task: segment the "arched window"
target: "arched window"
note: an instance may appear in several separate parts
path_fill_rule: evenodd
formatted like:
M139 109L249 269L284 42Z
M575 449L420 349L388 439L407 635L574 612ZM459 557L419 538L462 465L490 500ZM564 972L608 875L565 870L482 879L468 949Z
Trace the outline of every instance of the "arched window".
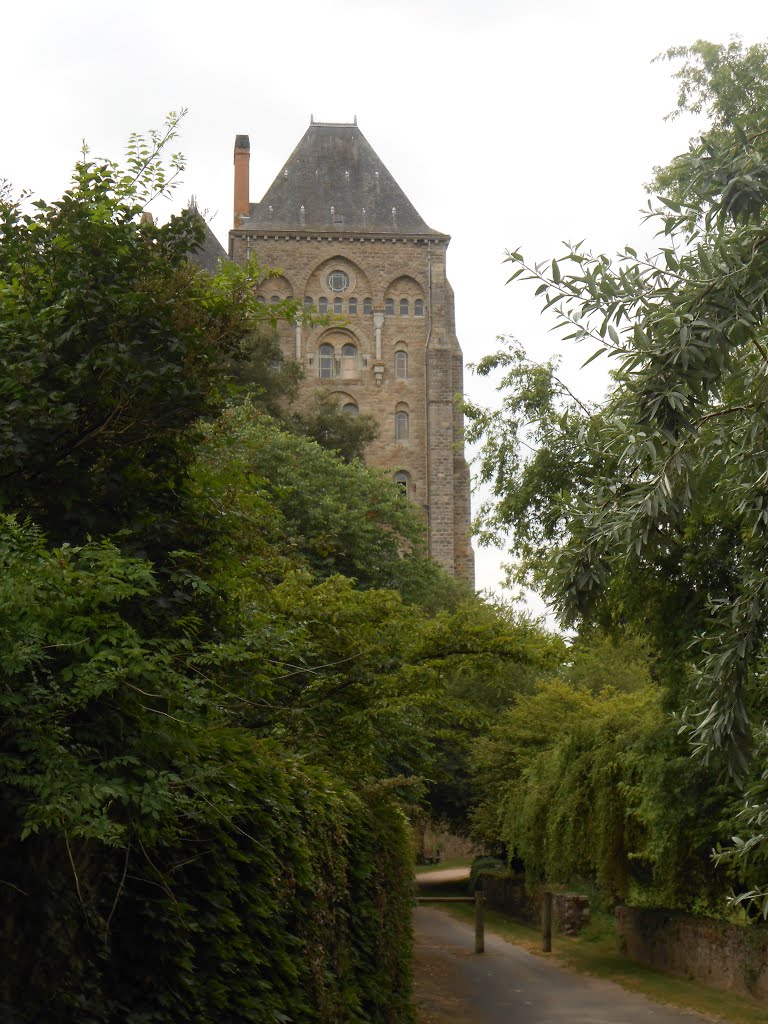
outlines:
M398 380L404 380L408 379L408 356L406 351L398 350L395 354L395 378Z
M304 309L307 311L311 310L313 306L313 299L308 296L304 296Z
M342 346L341 355L341 377L346 379L358 377L358 354L356 346L350 343L347 343Z
M341 315L343 311L342 308L342 299L338 296L333 299L334 314Z
M371 298L365 298L363 302L363 311L364 315L371 315L373 312L373 304Z
M270 299L270 304L273 305L277 305L280 301L280 297L276 295L272 295Z
M346 402L341 408L342 413L348 415L352 417L357 417L359 414L359 409L356 403L352 402Z
M395 414L395 440L400 441L407 441L409 438L409 417L407 412L398 410Z
M422 299L416 299L414 302L414 317L423 317L424 313L424 303Z
M322 344L319 349L319 377L322 379L331 379L334 377L335 363L335 354L333 346L329 344Z
M401 298L399 305L400 316L409 316L409 300L406 298Z
M259 295L256 297L256 301L260 303L265 304L265 298L263 295Z
M350 298L348 301L348 311L350 315L357 315L357 298Z
M394 307L394 298L389 298L385 300L385 315L394 315L395 310Z
M320 314L326 314L328 310L328 302L327 297L324 296L319 298L318 303L318 310Z
M408 496L409 492L409 485L408 474L404 471L399 471L394 474L394 481L403 496Z

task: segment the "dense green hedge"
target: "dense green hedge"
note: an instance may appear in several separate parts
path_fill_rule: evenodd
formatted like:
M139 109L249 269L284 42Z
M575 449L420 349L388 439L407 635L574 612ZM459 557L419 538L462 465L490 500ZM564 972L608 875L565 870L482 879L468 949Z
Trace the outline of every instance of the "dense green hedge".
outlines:
M594 693L556 680L540 683L532 695L522 695L477 745L476 768L488 794L476 817L487 841L502 842L523 861L529 890L540 884L585 884L596 889L609 906L619 901L715 914L727 911L725 898L734 884L748 884L750 879L715 869L711 849L735 830L737 807L727 786L717 779L716 769L692 757L674 722L663 710L660 692L648 683L626 693L607 687Z
M91 842L68 843L78 874L79 897L64 837L46 831L20 844L6 837L0 856L3 875L15 879L4 895L4 964L0 1015L4 1021L59 1024L234 1024L238 1022L376 1022L402 1024L410 1020L410 832L400 812L388 797L355 795L325 772L282 757L274 745L231 732L215 753L228 759L228 777L206 787L213 806L209 818L178 823L184 830L177 845L148 849L138 840L119 851ZM226 817L213 808L218 786L238 786L237 800Z
M134 603L156 586L148 563L124 557L108 542L49 550L39 530L0 516L0 885L3 897L0 1020L17 1024L260 1024L264 1022L375 1022L403 1024L409 1020L410 907L412 860L410 832L390 791L344 778L338 770L315 763L289 743L240 725L235 714L214 700L200 668L209 661L204 649L170 638L140 636L131 622Z

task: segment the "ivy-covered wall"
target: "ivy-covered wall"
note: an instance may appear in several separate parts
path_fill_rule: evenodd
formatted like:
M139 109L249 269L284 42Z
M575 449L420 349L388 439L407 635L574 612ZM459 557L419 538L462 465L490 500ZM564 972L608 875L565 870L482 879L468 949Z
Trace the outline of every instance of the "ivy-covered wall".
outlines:
M388 796L355 794L328 773L282 757L273 745L242 735L227 737L227 756L233 757L231 779L238 789L235 812L226 821L216 809L205 819L184 823L177 844L149 850L140 841L125 851L79 842L46 833L28 839L23 863L18 860L18 844L5 840L0 858L3 874L14 879L13 888L6 887L1 936L4 966L0 992L0 1017L10 1024L70 1024L75 1020L90 1024L259 1024L263 1022L407 1024L410 1020L410 925L412 852L409 828L396 804ZM74 884L69 852L76 867L80 892Z

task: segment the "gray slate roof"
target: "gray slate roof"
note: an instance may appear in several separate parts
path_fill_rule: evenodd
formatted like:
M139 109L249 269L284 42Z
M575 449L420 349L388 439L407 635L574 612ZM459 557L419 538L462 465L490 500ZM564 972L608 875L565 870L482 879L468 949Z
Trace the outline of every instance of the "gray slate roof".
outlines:
M229 258L227 252L216 237L202 215L198 214L204 226L204 238L201 247L189 253L187 257L188 261L196 265L211 274L217 271L220 259L226 262Z
M250 219L242 224L242 228L301 229L331 231L340 230L381 234L441 235L426 224L366 139L356 124L334 124L313 122L260 202L250 205Z

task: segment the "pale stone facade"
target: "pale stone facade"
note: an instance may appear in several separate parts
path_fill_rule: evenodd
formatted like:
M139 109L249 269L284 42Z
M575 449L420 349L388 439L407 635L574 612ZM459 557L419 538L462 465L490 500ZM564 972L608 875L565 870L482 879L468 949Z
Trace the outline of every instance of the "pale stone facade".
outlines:
M249 137L238 135L235 145L235 225L230 234L230 257L240 263L255 254L263 266L280 268L281 275L264 283L264 302L293 296L319 311L340 316L336 324L310 327L283 325L281 339L285 357L297 360L305 370L299 400L311 404L319 388L331 393L349 414L372 414L380 424L379 435L366 452L366 462L388 471L422 510L427 523L430 555L450 573L474 583L474 559L470 541L470 478L463 451L463 423L455 398L462 392L463 360L454 325L453 293L446 276L446 252L450 237L429 229L355 125L313 123L259 204L249 203Z

